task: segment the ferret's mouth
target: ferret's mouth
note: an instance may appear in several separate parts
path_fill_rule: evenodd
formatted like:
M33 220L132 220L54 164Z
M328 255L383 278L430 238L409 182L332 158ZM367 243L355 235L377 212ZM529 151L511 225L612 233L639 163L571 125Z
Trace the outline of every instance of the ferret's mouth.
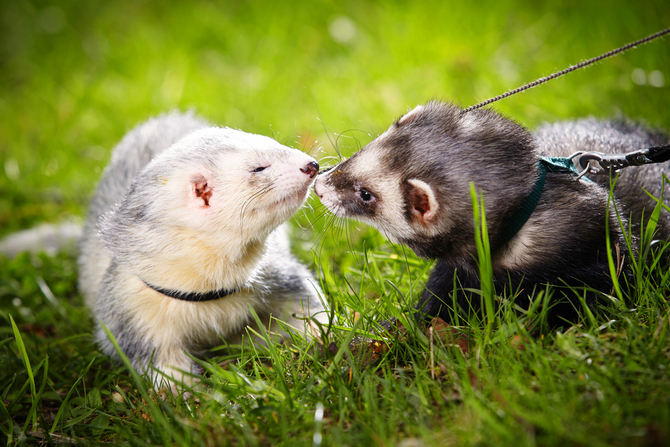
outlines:
M346 211L339 202L336 195L333 190L330 189L317 179L314 185L314 192L320 200L323 205L334 215L338 217L347 217Z
M298 188L291 193L289 193L270 203L267 208L270 210L275 210L285 208L299 208L304 201L309 192L309 187L312 185L308 184L301 188Z
M314 192L317 196L319 199L323 199L324 194L323 191L322 191L319 190L321 184L323 184L318 181L321 179L317 179L317 180L314 184L313 188Z

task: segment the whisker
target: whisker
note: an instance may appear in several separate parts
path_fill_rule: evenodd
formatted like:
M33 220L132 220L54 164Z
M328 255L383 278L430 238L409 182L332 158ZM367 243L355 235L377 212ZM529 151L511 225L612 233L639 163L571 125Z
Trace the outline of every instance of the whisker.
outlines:
M320 118L317 117L317 120L322 124L324 132L334 150L335 150L339 157L342 158L342 156L339 151L339 150L332 140L330 134L329 130L326 125L324 121ZM318 109L318 104L317 106L317 111Z
M236 207L236 209L240 209L243 211L256 199L264 195L268 192L274 188L273 184L268 184L259 190L255 192L248 198L246 200Z
M319 245L325 238L327 234L330 230L332 226L332 219L335 217L329 214L328 210L324 210L321 214L317 216L316 220L317 222L322 219L326 219L325 225L316 240L312 248ZM313 226L315 222L312 222L312 226Z
M256 201L274 189L274 182L272 182L262 188L254 193L239 206L237 207L239 210L240 221L239 225L240 229L244 229L244 224L243 220L249 206L250 206Z

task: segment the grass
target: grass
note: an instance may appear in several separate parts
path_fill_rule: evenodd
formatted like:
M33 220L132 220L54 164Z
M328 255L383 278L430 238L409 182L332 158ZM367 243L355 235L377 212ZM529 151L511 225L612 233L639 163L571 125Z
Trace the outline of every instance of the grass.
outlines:
M660 261L664 247L650 247L651 231L642 235L645 243L634 266L634 294L559 332L528 333L528 320L542 314L551 289L539 292L531 315L517 315L503 296L498 312L482 321L463 319L456 330L437 326L425 334L404 317L420 294L431 265L360 224L329 227L316 200L294 219L294 250L317 273L340 322L325 335L325 349L315 348L298 336L291 347L258 348L231 353L218 349L203 365L207 373L191 399L157 397L121 362L113 362L98 352L91 335L92 321L76 288L75 254L65 251L53 256L23 254L12 260L0 258L0 440L8 445L37 443L205 445L662 445L670 440L670 306L670 274ZM212 122L272 136L328 162L337 149L346 157L368 142L408 108L436 97L469 105L669 26L670 10L663 2L565 2L559 5L504 1L471 3L341 2L188 2L169 6L149 0L138 2L18 1L0 5L0 236L44 222L81 219L113 145L134 125L165 110L194 108ZM496 104L494 108L531 127L541 122L590 115L609 117L621 114L670 130L668 39L664 39ZM375 343L353 336L369 333L378 322L395 317L406 323ZM657 88L659 71L665 84Z

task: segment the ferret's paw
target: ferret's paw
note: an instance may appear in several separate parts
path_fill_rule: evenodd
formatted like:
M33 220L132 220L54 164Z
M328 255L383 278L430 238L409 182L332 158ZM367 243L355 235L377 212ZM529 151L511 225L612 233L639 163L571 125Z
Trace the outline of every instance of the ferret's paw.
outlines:
M185 360L179 365L154 364L154 369L152 370L151 377L154 389L159 390L170 390L174 396L182 395L186 398L190 397L191 393L185 390L192 389L199 381L198 376L202 374L202 368L185 355Z

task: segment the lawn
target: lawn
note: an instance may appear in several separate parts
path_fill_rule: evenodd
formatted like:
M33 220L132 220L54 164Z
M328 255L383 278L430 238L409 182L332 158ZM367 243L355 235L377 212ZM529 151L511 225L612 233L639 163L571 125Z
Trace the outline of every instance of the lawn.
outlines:
M297 337L292 346L216 351L203 365L207 373L191 398L156 396L136 373L98 352L91 334L93 322L76 287L76 253L67 249L53 256L24 253L11 260L0 256L0 441L13 444L55 443L153 445L561 445L667 445L670 441L670 275L662 263L639 267L633 294L574 326L546 332L528 330L530 316L517 315L503 304L491 330L475 319L461 322L462 326L425 332L404 317L421 292L432 266L363 225L332 220L314 197L292 222L294 251L318 277L337 318L319 347ZM150 0L104 2L19 0L0 4L0 237L45 222L81 222L97 181L114 146L131 127L164 111L192 109L213 123L271 136L287 145L308 151L325 166L365 145L411 107L435 98L468 106L670 26L670 9L666 1L550 2L349 1L197 1L167 3ZM664 38L490 106L532 129L540 123L593 115L601 118L624 116L670 131L670 38ZM394 318L403 323L375 343L363 338L379 322Z

